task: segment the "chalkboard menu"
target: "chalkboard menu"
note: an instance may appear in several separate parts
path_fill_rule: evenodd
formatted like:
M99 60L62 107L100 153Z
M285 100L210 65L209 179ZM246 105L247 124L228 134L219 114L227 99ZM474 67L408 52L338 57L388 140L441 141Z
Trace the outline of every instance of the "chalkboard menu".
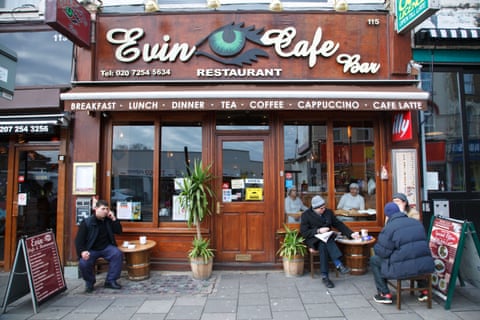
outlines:
M445 304L445 309L449 309L455 288L457 278L459 276L460 284L464 286L464 281L468 281L473 285L478 287L480 283L480 244L473 223L439 216L433 216L432 219L429 234L429 245L435 264L435 270L432 276L432 287L435 294L447 302Z
M66 290L66 285L54 235L52 231L48 231L37 235L20 239L17 248L13 269L10 275L4 300L2 313L5 311L8 304L31 292L33 307L36 314L36 307L51 297Z

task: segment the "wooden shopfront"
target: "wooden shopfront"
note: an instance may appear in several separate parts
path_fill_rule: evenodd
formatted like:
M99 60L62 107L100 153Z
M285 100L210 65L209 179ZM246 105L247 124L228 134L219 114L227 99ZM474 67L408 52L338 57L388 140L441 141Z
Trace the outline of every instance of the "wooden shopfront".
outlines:
M187 269L187 253L195 231L186 227L184 212L179 207L175 182L186 170L186 164L198 159L211 164L216 178L214 185L217 197L211 203L213 214L203 225L202 231L215 248L215 267L220 268L278 267L276 231L286 223L299 223L283 212L287 186L296 185L305 203L316 193L326 198L329 207L334 208L350 182L359 183L370 214L347 222L354 229L366 228L377 233L383 225L382 207L392 195L392 149L418 150L415 112L424 109L428 95L415 87L415 78L406 72L410 60L409 37L395 34L392 15L386 13L295 13L217 12L136 15L96 15L95 47L76 50L76 81L72 90L61 95L66 110L74 114L72 164L93 163L97 178L90 193L71 194L71 228L75 234L78 211L75 206L95 194L110 201L113 208L122 214L124 234L118 240L133 240L144 234L157 243L151 252L152 269ZM403 133L404 128L409 128L410 140L394 142L392 131ZM72 240L67 260L76 261Z

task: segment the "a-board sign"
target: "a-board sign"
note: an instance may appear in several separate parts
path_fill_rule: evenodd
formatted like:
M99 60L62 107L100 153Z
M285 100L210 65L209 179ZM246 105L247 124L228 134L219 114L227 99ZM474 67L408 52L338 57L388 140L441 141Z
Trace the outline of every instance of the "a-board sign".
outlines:
M2 309L2 313L4 313L8 305L12 302L22 297L30 292L31 293L34 312L37 313L37 306L53 296L66 290L66 285L55 239L54 233L51 230L43 233L29 237L21 238L18 244L14 262L13 268L10 274L4 299Z
M478 288L480 284L480 243L472 222L453 219L440 216L433 216L431 222L429 233L429 245L435 264L435 270L432 276L432 283L433 293L445 300L445 309L450 309L451 302L455 288L457 277L463 287L465 280Z

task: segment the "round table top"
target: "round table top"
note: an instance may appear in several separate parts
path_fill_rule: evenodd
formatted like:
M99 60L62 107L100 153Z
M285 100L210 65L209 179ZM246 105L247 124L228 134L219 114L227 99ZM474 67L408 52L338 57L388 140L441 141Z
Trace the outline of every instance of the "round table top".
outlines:
M125 253L138 252L148 250L152 248L156 245L156 241L152 240L147 240L147 243L145 244L140 244L139 240L135 240L133 241L129 241L127 242L131 245L135 245L135 248L132 248L124 247L121 245L119 245L119 249L123 252Z
M353 239L347 239L337 238L336 241L342 244L355 245L368 245L373 243L376 241L375 237L372 237L372 239L366 241L362 241L360 238L359 240Z

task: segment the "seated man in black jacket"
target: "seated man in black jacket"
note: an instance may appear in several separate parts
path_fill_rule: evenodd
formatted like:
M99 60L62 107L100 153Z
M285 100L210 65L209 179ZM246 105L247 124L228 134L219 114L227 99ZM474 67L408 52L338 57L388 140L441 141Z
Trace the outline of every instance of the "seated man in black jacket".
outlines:
M95 205L95 214L83 220L80 225L75 241L76 248L79 259L79 268L83 278L86 283L86 292L89 293L94 290L95 279L94 266L96 260L101 257L109 262L109 268L105 283L105 288L117 289L121 289L121 285L117 284L117 280L120 276L123 262L123 254L117 247L114 234L120 234L122 231L122 227L112 211L110 211L108 204L105 200L98 200Z
M320 257L320 268L323 282L327 288L333 288L334 286L328 275L328 258L331 259L341 274L346 274L350 272L350 268L344 266L340 260L342 254L335 242L335 237L330 237L325 243L314 235L325 233L331 231L333 227L338 230L344 235L350 237L358 237L358 233L355 233L342 222L336 218L334 214L331 210L326 208L326 204L324 200L321 196L314 196L311 201L311 208L303 212L301 218L300 231L308 247L318 250Z

